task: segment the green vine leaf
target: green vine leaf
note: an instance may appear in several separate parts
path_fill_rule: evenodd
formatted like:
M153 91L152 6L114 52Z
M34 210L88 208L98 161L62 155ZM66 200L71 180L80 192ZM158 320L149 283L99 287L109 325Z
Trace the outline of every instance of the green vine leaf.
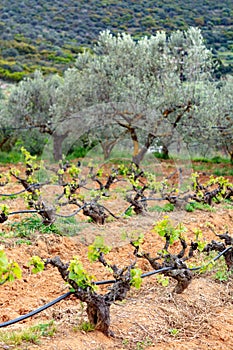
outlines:
M136 238L138 239L132 240L132 243L134 247L139 247L144 241L144 235L142 233Z
M69 275L69 279L74 281L80 288L85 289L89 288L90 289L93 291L95 291L97 287L93 284L93 281L94 277L88 274L83 267L82 263L80 262L78 257L76 255L70 262L69 269L68 267Z
M104 238L101 236L97 236L95 239L94 243L88 247L88 259L92 262L97 261L100 255L100 253L106 254L110 252L111 248L105 245L104 242Z
M134 268L136 269L131 269L130 274L131 272L131 279L130 284L136 288L136 289L140 289L142 282L142 276L141 278L142 273L141 269Z
M67 173L68 171L68 175L69 173L71 177L75 179L78 178L80 171L80 169L73 164L72 164L70 168L68 168Z
M183 237L183 233L186 231L186 227L181 223L174 227L172 223L169 219L168 216L165 216L163 220L159 221L154 227L154 231L160 236L165 238L169 238L169 241L171 245L175 242L180 238Z
M0 249L0 285L8 281L10 282L15 280L15 278L20 279L22 276L22 272L17 262L9 262L7 257L6 254L3 249Z
M166 277L162 275L158 275L156 276L158 283L160 283L163 287L167 287L169 284L169 277Z
M206 243L203 238L203 234L201 230L199 229L194 229L195 239L195 241L198 245L198 249L201 253L202 252L206 245Z
M7 216L9 213L9 207L7 205L3 204L4 205L0 205L0 210L3 214Z
M33 264L32 273L35 274L44 270L44 263L40 257L38 256L33 256L28 263L28 266L32 266Z

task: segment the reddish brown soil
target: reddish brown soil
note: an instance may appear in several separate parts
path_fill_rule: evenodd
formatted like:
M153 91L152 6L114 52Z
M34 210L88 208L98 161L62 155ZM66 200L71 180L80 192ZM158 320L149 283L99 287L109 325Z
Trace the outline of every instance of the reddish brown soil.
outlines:
M215 273L219 266L223 267L224 262L219 260L213 270L204 274L196 273L191 285L180 295L171 294L175 284L172 280L167 287L162 287L158 282L155 276L144 279L140 290L132 289L123 302L112 305L111 310L111 328L116 338L108 338L98 331L86 332L78 330L78 325L87 318L83 307L75 297L71 296L50 308L24 321L2 329L7 333L28 328L30 325L48 322L53 319L57 329L53 337L42 337L39 344L23 343L17 346L0 343L0 349L16 349L29 350L33 349L48 350L109 350L113 349L180 350L233 350L233 281L220 282L214 278ZM128 219L122 219L110 222L103 226L99 226L82 221L77 228L77 234L73 237L64 237L52 234L43 234L36 232L31 238L32 245L22 244L18 245L15 238L10 239L1 237L1 243L9 259L17 261L23 270L23 278L0 286L0 323L27 313L43 305L68 291L67 287L55 268L49 267L35 276L26 265L31 256L38 255L44 258L59 255L63 261L68 261L75 255L79 256L87 270L99 281L112 277L99 263L89 263L87 257L87 247L97 235L104 235L106 243L113 247L112 252L106 257L111 261L123 267L133 260L132 249L127 240L122 240L122 235L144 233L145 237L144 249L149 250L153 254L163 247L163 241L153 232L153 226L163 215L155 212L151 212L144 216L134 216ZM182 222L187 228L187 234L188 240L194 238L193 230L198 228L202 230L206 241L210 241L214 236L213 232L207 227L206 222L212 223L218 233L223 233L227 229L233 236L233 210L219 204L214 212L197 211L190 213L177 210L167 214L175 223ZM150 271L151 267L146 262L139 260L139 266L145 271ZM2 231L9 232L9 221L0 226ZM11 217L11 221L15 221L18 217ZM103 292L108 287L100 287ZM172 335L173 330L177 330L177 334Z

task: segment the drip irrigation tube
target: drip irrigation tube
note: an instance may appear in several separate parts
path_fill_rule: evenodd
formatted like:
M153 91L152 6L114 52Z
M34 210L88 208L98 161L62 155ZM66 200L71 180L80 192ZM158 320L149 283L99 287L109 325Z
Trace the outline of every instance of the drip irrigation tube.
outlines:
M211 260L213 261L216 261L217 260L228 251L231 250L232 250L232 246L229 247L225 249L221 252L215 257ZM195 271L199 270L205 266L206 265L202 265L202 266L191 268L188 270Z
M0 324L0 328L8 326L26 319L32 316L41 312L64 299L72 294L72 292L68 292L64 294L50 302L35 310L25 315L23 315L15 319L11 320L5 322Z
M37 309L36 309L29 313L21 316L15 319L7 321L3 323L0 323L0 328L8 326L24 320L41 312L57 303L75 293L71 292L67 292L59 297ZM166 270L170 270L173 268L167 267L161 269L152 271L141 275L142 278L163 272L168 271ZM94 282L95 285L114 284L116 280L112 279L114 280L108 280L98 281Z
M66 293L57 298L50 302L44 305L39 308L34 310L27 314L21 316L12 320L7 321L3 323L0 323L0 328L8 326L24 320L41 312L57 303L75 293L70 291ZM160 269L151 271L143 274L140 276L143 278L147 277L167 271L174 269L175 268L169 267L165 267ZM97 281L93 283L96 285L113 284L117 280L105 280L101 281ZM217 255L213 260L214 261L218 260L218 259L228 251L232 249L232 247L230 246ZM200 270L203 266L199 266L199 267L190 268L189 270L194 271Z

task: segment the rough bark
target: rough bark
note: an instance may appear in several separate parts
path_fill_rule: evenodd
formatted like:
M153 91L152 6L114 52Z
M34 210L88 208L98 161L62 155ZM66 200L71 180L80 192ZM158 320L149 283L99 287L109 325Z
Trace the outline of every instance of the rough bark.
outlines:
M57 134L55 131L52 136L53 136L53 156L55 161L58 161L62 159L62 146L63 142L68 135L69 132L67 132L63 134Z
M211 243L207 244L203 250L203 252L207 252L209 254L210 251L214 251L223 252L227 247L228 246L232 246L232 248L227 251L223 254L228 271L233 271L233 238L227 233L226 233L222 235L217 235L220 239L224 240L225 243L221 242L218 242L214 240L211 241Z
M134 211L137 215L144 214L147 210L147 203L146 198L143 192L147 189L147 186L145 184L141 189L137 189L134 185L133 188L133 189L136 193L137 194L133 197L131 196L127 196L126 199L131 205L132 206Z
M104 225L105 221L108 216L105 212L103 207L98 205L97 203L91 203L90 205L83 208L83 214L90 217L96 224Z
M180 294L188 287L192 280L193 275L191 271L186 268L182 269L179 269L170 271L164 274L167 276L171 277L177 281L177 283L173 291L173 293Z
M113 337L113 333L109 330L110 324L110 305L112 304L106 303L106 302L103 296L99 295L93 294L91 299L87 304L86 312L90 323L95 326L95 329L100 331L106 335L108 336L112 335Z
M114 271L114 277L116 281L111 288L109 292L104 295L98 294L89 287L85 288L81 288L77 285L75 281L69 278L69 264L64 264L61 260L59 256L57 256L51 259L47 259L46 264L50 264L57 268L61 275L64 280L72 286L75 291L74 294L78 299L87 304L86 312L90 323L94 325L96 330L103 332L106 336L114 336L113 332L109 329L110 325L110 308L111 304L118 300L121 301L125 298L127 293L130 289L130 284L131 278L130 272L135 263L125 269L118 269L115 265L111 266ZM105 266L108 266L102 254L100 260Z
M133 155L133 159L132 160L134 164L138 167L143 159L147 151L152 144L155 138L155 135L151 133L149 133L146 140L144 145L139 152L139 148L138 141L137 142L137 150L135 147L134 150L135 150Z
M5 223L3 222L7 221L8 217L5 213L1 212L3 213L0 213L0 223Z
M138 253L138 247L134 247L136 248L134 253L137 257L141 258L145 258L155 270L157 270L168 267L172 269L167 271L162 272L164 276L170 277L176 280L177 283L172 293L180 294L188 287L192 280L193 276L192 272L189 270L184 261L188 259L193 256L193 252L197 249L197 245L192 243L187 256L188 257L184 257L187 246L186 242L180 238L180 242L182 247L181 251L176 255L171 254L168 252L164 255L159 255L155 257L151 257L149 253L146 252ZM164 248L165 251L167 251L169 247L169 237L166 237L166 242ZM133 242L130 243L134 246ZM159 261L164 260L161 262Z
M143 256L150 262L151 266L155 269L160 269L164 267L169 267L173 268L173 270L164 272L163 274L172 278L176 280L177 284L174 289L173 293L181 294L188 286L191 283L193 275L184 262L175 255L168 254L165 259L164 263L160 264L154 259L150 258L149 254Z
M38 210L38 214L41 215L43 221L42 221L44 225L48 226L54 223L56 219L55 212L56 214L56 209L51 205L47 204L43 201L39 201L35 206L34 204L35 209Z

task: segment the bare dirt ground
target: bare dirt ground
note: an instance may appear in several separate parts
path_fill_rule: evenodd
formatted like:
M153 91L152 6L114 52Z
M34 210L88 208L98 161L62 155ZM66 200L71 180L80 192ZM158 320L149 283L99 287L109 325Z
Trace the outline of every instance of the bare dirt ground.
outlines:
M111 310L111 330L115 333L115 338L109 338L97 331L85 332L79 329L79 325L86 319L85 308L73 295L66 299L29 319L2 329L7 333L25 329L32 325L44 323L53 320L57 330L52 337L42 336L39 344L23 342L19 345L7 345L0 342L0 349L16 349L29 350L33 349L48 350L82 350L86 349L97 350L125 349L146 350L233 350L233 283L232 279L222 282L214 278L215 273L219 266L223 266L223 261L219 260L213 270L202 274L196 273L192 282L186 290L180 295L173 295L174 282L171 280L168 286L164 287L158 283L156 276L144 278L141 289L137 290L132 288L127 297L123 302L112 305ZM111 274L107 272L99 263L90 263L87 258L87 248L96 235L104 235L106 243L113 247L107 258L120 266L125 266L133 260L133 250L127 239L122 240L122 235L132 233L145 233L145 248L153 254L163 247L163 240L153 232L153 225L165 214L150 212L144 216L134 216L130 218L110 222L102 226L95 225L84 220L77 225L77 234L71 237L60 236L53 234L42 234L36 231L30 239L32 244L16 244L16 238L1 238L1 244L7 254L8 258L18 262L23 271L23 278L0 286L0 322L4 322L25 314L43 305L68 291L68 287L61 278L56 269L50 267L36 275L32 274L27 264L31 256L38 255L43 258L59 255L63 261L68 262L74 255L78 255L89 273L95 276L95 280L103 280L111 278ZM227 229L233 236L233 209L219 204L214 212L204 211L187 212L177 210L166 214L176 223L182 222L187 228L187 236L190 241L194 236L194 229L201 229L207 243L214 238L213 232L206 226L207 222L213 223L217 233L223 233ZM143 272L153 270L143 259L138 263ZM1 225L2 232L8 232L9 221ZM98 288L104 291L108 286ZM19 218L10 217L12 221Z

